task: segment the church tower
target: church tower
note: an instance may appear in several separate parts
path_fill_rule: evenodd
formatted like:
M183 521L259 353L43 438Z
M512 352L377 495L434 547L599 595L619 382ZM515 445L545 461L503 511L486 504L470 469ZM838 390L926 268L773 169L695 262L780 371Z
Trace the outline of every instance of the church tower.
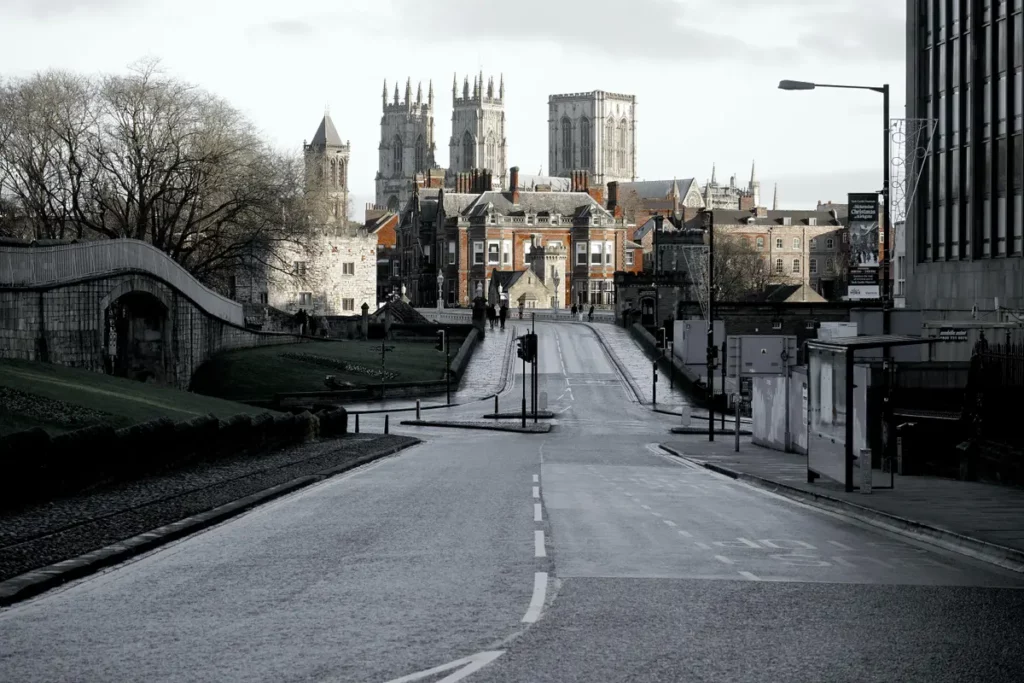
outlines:
M316 199L326 214L326 223L342 229L347 228L348 212L348 177L347 173L350 156L350 145L348 141L342 141L328 112L324 116L311 141L304 144L305 178L307 193L320 193Z
M452 131L450 142L449 181L455 173L481 169L490 170L496 182L500 178L502 189L507 181L507 148L504 106L505 89L502 75L496 89L493 76L485 83L482 71L474 77L471 91L468 76L464 78L460 95L457 76L453 77L452 96L453 100Z
M390 103L386 79L384 83L382 99L381 139L379 149L379 165L376 177L376 204L398 211L404 209L414 194L417 174L424 173L435 167L435 152L433 106L434 96L432 82L428 82L428 92L425 100L421 83L417 85L415 97L412 90L411 79L407 79L403 99L399 99L399 87L396 81Z

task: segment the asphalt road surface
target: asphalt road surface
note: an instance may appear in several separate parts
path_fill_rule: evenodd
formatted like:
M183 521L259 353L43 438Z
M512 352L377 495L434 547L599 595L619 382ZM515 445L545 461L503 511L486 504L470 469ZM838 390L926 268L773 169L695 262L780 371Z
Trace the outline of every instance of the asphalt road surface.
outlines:
M0 613L0 681L364 681L375 683L522 681L1024 681L1024 577L809 508L684 463L656 449L673 420L636 405L590 329L570 324L539 324L541 388L556 416L556 429L545 436L398 427L427 439L419 447L296 493L153 553ZM519 403L522 375L517 361L515 386L501 398L503 411ZM491 407L480 403L452 410L457 417L479 416Z

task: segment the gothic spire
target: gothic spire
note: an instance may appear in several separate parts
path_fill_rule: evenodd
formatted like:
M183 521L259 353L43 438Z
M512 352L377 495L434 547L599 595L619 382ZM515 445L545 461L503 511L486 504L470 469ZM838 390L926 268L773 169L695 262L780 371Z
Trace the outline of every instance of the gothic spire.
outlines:
M494 87L493 76L491 76L488 81L487 96L488 98L493 99L494 95Z
M777 212L778 208L778 188L776 182L774 186L773 203L772 210Z
M411 104L412 102L411 77L407 77L407 82L405 90L405 104Z
M757 181L756 178L756 159L752 163L751 171L750 182L749 188L752 189Z
M383 86L382 97L383 105L386 106L387 104L387 86L386 77L384 80Z
M457 73L453 73L453 82L452 87L453 103L457 96Z
M434 97L434 93L432 83L432 78L428 82L428 103L432 109Z
M480 96L480 89L481 85L480 82L476 76L474 76L473 94L474 100Z
M418 82L416 102L417 102L417 105L422 104L422 83Z
M464 77L463 92L463 98L468 100L469 96L469 86L468 75Z
M500 76L499 95L499 99L504 99L505 91L503 76L503 72Z
M396 82L394 92L393 101L395 105L399 105L399 87L397 81Z
M713 185L717 185L716 172L716 166L713 162L713 166L710 183Z

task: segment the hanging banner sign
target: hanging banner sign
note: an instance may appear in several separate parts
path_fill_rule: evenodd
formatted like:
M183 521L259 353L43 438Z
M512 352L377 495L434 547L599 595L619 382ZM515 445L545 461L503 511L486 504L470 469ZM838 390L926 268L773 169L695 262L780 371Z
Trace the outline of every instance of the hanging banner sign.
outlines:
M850 263L849 273L848 298L853 300L880 299L879 264L879 210L878 195L874 193L852 193L848 194Z

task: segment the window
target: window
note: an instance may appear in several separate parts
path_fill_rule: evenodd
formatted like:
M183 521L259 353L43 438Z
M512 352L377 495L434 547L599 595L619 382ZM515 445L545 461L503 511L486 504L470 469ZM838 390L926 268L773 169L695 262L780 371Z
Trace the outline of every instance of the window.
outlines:
M342 264L342 271L343 275L354 275L354 262L347 262Z
M259 298L259 302L262 304L268 304L269 302L269 297L268 292L264 291L260 293Z
M765 241L764 237L757 237L755 241L757 250L760 251L764 250Z
M834 262L832 258L828 258L826 261L826 274L833 274L835 269Z
M473 265L484 265L484 241L473 241Z
M634 250L628 249L625 253L625 265L629 267L634 266L635 262L635 257Z
M401 273L401 265L400 261L396 260L392 262L392 276L399 277Z
M453 266L456 262L456 241L448 241L448 264Z
M429 259L431 255L431 245L428 244L423 246L423 253L425 258L429 261Z
M897 278L895 288L895 296L904 296L905 282L905 256L897 256L897 262L896 266Z
M467 130L463 136L462 144L463 166L463 170L471 170L474 166L475 160L473 136Z
M609 241L604 243L604 264L610 266L614 266L614 242Z
M422 135L418 137L415 148L415 171L421 171L425 169L425 145L423 136Z
M793 249L795 250L799 250L801 246L801 242L800 238L795 237L794 239L793 237Z
M403 152L403 146L400 137L396 136L392 143L392 149L393 175L401 175L403 170L403 164L402 160Z
M817 259L811 258L809 261L809 273L813 275L817 273Z
M587 242L577 242L576 247L576 265L587 265Z
M784 263L782 258L776 259L775 268L776 273L782 273L784 269Z
M604 144L605 148L605 165L610 167L614 165L615 157L614 153L615 137L615 125L613 119L609 118L606 123L605 128Z
M532 241L528 240L523 242L523 255L524 263L529 263L531 259Z
M591 265L602 265L602 243L598 241L592 241L590 251L591 257L590 261Z
M487 244L487 265L498 265L500 262L500 242L496 241L489 241Z
M775 330L782 330L783 326L782 321L773 321L772 325L772 329Z
M572 156L572 125L569 117L563 117L561 122L562 134L562 162L564 170L570 170L574 168Z
M502 240L502 265L511 265L512 261L512 240Z
M812 250L816 249L816 238L811 238L809 241L809 249Z
M792 274L799 274L801 271L800 259L794 259L792 263Z
M294 274L300 277L302 277L306 275L307 270L306 266L307 266L306 262L302 261L297 261L294 265Z
M354 298L342 298L342 311L354 311L355 309L354 302Z
M581 149L581 168L588 169L592 166L591 149L591 128L589 119L583 117L580 121Z
M308 306L312 305L312 292L300 292L298 295L298 302L300 306Z
M791 225L791 217L787 216L783 218L783 225L787 226Z
M811 217L809 218L808 219L808 225L811 226L817 226L816 217Z
M494 170L497 166L497 146L495 137L493 132L488 134L486 142L486 168Z
M775 244L775 248L780 250L784 248L783 243L783 238L776 238Z
M619 125L618 163L619 168L623 169L627 168L627 161L626 157L627 147L627 121L623 118Z
M834 240L833 238L827 238L826 241L826 249L831 250L833 250L835 245Z

